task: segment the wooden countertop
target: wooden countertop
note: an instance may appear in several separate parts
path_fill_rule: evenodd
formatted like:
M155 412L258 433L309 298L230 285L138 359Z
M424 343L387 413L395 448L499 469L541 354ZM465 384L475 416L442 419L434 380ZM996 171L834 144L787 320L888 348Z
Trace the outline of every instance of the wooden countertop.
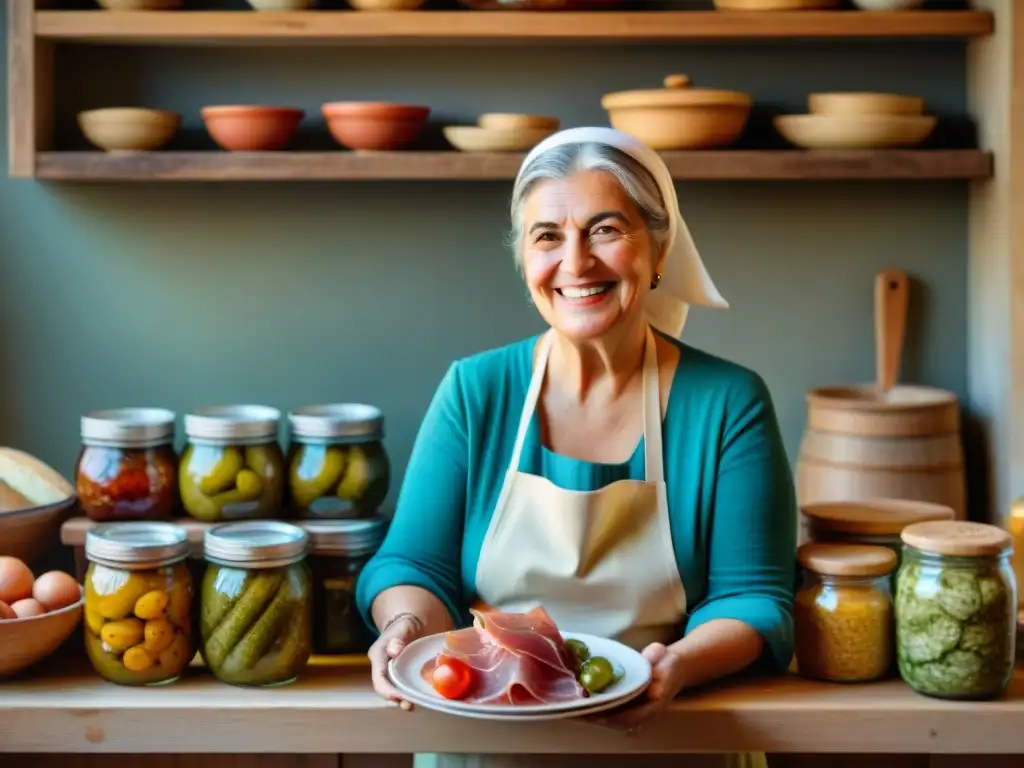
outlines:
M514 724L467 720L421 710L406 712L379 699L368 686L366 660L315 660L301 681L278 689L244 689L221 684L199 668L175 684L157 688L124 688L102 681L78 660L67 659L27 678L0 682L0 752L71 753L272 753L276 754L449 752L482 753L540 753L704 752L758 750L770 752L1024 754L1024 673L1019 671L1005 699L978 703L940 701L916 695L899 680L867 685L822 685L789 676L732 683L683 697L634 737L581 721Z

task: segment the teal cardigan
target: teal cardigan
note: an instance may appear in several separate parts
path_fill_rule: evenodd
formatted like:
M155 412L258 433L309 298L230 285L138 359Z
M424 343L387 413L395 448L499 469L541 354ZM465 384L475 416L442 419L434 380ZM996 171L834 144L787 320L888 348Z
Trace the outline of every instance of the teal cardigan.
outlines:
M674 549L687 596L686 632L713 619L732 618L750 625L766 640L764 661L771 671L785 670L793 650L792 602L795 580L796 507L793 481L769 390L758 374L663 335L682 353L673 379L663 427L665 478ZM416 585L432 592L446 605L459 627L471 623L467 607L476 601L475 577L481 548L510 460L531 373L536 336L453 362L435 393L416 438L391 526L382 546L362 572L357 584L357 606L371 628L370 606L379 592L398 585ZM572 490L594 490L622 478L644 479L643 439L625 464L595 464L557 455L542 445L536 414L524 443L520 469Z

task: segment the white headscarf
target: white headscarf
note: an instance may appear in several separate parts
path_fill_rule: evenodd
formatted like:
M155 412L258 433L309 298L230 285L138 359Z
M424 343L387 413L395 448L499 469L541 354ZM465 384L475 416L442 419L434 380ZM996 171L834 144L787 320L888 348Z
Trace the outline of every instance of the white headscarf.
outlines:
M563 144L596 142L609 145L626 153L643 165L653 176L661 193L669 218L669 232L661 282L650 294L645 308L651 325L668 334L677 338L681 335L691 304L719 308L728 308L728 304L718 291L705 268L680 211L673 181L670 173L660 155L632 136L608 127L577 127L557 132L534 147L526 157L520 169L520 173L540 154Z

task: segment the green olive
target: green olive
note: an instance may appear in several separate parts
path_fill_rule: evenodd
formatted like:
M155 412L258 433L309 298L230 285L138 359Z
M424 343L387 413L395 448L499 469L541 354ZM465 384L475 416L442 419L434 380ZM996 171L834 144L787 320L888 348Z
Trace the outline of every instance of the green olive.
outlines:
M582 641L574 639L570 639L566 641L566 646L575 658L578 666L589 659L590 655L588 647Z
M614 672L610 661L603 657L593 657L583 663L580 674L580 682L587 691L592 694L600 693L612 683L614 678Z

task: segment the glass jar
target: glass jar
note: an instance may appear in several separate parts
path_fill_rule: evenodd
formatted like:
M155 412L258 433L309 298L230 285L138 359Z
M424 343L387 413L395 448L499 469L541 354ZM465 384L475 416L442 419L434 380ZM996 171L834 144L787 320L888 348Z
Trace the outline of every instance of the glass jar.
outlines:
M283 685L294 681L306 665L311 653L312 588L310 571L305 561L308 549L308 535L297 526L275 521L251 521L216 526L207 530L204 539L204 552L207 563L201 590L200 632L203 658L214 675L226 683L245 686L268 686Z
M1010 561L1012 550L1010 534L994 526L963 521L936 521L908 526L903 532L904 556L896 581L896 630L899 670L904 681L918 693L940 698L981 700L1000 696L1010 681L1015 663L1017 622L1017 587Z
M291 429L291 443L289 461L289 502L294 513L298 518L346 519L375 517L388 492L390 479L390 463L383 446L383 414L377 407L359 404L334 404L301 408L289 414Z
M794 609L796 657L799 675L812 679L839 682L866 682L880 679L892 674L894 658L893 602L890 586L890 575L896 566L896 555L885 547L818 543L806 543L798 551L798 560L804 572L804 580L796 595Z
M196 653L192 616L194 590L187 563L189 548L184 529L172 524L153 522L106 523L89 530L86 535L85 554L89 563L85 578L85 643L87 654L95 670L108 681L124 685L156 685L169 683L179 678Z
M319 654L366 654L375 638L357 610L355 596L356 583L362 569L379 548L386 531L386 522L380 517L372 519L353 520L311 521L304 526L310 538L310 553L309 562L313 576L313 652Z
M811 541L822 542L884 546L892 550L897 556L897 568L902 552L901 532L906 526L919 522L938 520L952 520L956 514L951 507L935 503L893 499L873 499L868 501L848 501L826 502L803 505L801 509Z
M75 467L76 488L80 504L88 517L101 522L168 519L176 513L179 503L177 469L178 459L173 446L175 414L168 410L153 408L126 408L93 412L82 417L80 430L82 444Z
M280 412L272 407L242 405L238 406L214 406L187 414L185 420L187 443L180 461L179 480L182 503L187 513L198 520L205 522L271 518L279 516L283 505L284 489L284 455L277 441Z

